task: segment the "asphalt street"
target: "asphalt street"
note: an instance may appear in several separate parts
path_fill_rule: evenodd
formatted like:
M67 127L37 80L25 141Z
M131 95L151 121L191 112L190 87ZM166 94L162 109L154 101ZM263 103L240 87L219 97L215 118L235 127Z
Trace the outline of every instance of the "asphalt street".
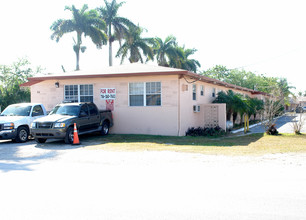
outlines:
M281 133L294 133L293 124L294 123L298 123L298 121L303 121L304 123L304 125L301 131L302 133L306 133L306 113L302 114L290 115L285 115L278 118L277 118L275 123L276 125L276 127L280 134ZM250 132L253 133L264 133L265 131L264 125L259 124L257 126L250 128Z

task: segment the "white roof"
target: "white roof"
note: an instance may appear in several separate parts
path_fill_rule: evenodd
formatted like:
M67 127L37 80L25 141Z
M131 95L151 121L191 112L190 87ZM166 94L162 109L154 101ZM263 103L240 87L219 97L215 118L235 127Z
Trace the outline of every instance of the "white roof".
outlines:
M158 66L145 64L135 63L131 64L121 65L117 66L105 67L98 70L82 70L69 72L55 73L51 73L47 75L37 75L33 78L38 77L49 77L62 76L60 77L67 76L76 76L97 75L105 75L114 74L112 75L120 74L151 73L166 73L183 72L187 72L186 70L167 67Z

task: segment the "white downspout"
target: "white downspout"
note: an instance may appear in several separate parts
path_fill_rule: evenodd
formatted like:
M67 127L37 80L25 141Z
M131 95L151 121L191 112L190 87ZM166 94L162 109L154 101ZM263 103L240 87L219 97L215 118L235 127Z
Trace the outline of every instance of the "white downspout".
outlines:
M180 95L180 86L181 88L180 81L181 77L182 76L178 75L178 129L177 136L181 135L180 134L181 124L181 117L180 115L181 111L181 107L180 102L181 104Z

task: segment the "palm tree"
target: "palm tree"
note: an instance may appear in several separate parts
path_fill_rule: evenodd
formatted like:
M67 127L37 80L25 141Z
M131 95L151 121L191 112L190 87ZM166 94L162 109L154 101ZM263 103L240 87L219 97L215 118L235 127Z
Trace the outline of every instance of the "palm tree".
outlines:
M238 108L235 105L235 98L238 98L234 96L236 95L235 94L232 90L228 90L227 93L226 93L222 91L219 92L216 99L212 102L215 103L225 103L226 105L226 117L228 121L230 120L232 115L233 115L233 124L234 124L237 117Z
M117 53L116 57L120 57L121 55L121 64L123 63L124 59L128 57L131 64L140 61L142 64L144 61L142 55L142 54L146 56L148 61L149 59L153 60L153 51L151 47L150 46L154 43L152 38L142 38L141 35L142 34L144 29L138 26L134 27L130 27L129 32L126 36L124 44L120 47Z
M227 93L223 92L224 91L219 92L217 98L212 102L215 103L225 103L226 105L226 114L227 120L230 120L232 114L233 118L233 125L235 125L235 122L237 118L238 114L242 115L247 112L247 106L243 99L241 95L239 94L234 93L232 90L228 90Z
M120 45L121 41L124 37L124 35L128 34L129 27L131 27L135 26L129 19L122 17L118 17L118 12L119 8L126 2L123 2L117 3L116 0L112 0L111 2L104 0L105 3L105 7L96 8L100 14L100 17L106 22L107 28L107 32L109 44L109 66L112 66L113 62L112 57L112 44L115 40L119 40ZM112 32L112 27L114 30L114 35Z
M231 105L232 101L231 100L231 96L229 94L230 91L232 92L232 90L230 90L227 93L226 93L223 91L218 92L216 99L212 102L215 103L225 103L226 105L226 119L228 122L231 118L231 116L233 112L233 107Z
M247 97L247 105L249 106L248 111L249 118L252 114L254 118L254 120L256 120L256 118L257 114L262 112L264 109L264 103L263 101L256 98L253 98Z
M198 67L201 67L200 62L194 59L189 59L189 56L193 55L197 50L193 48L194 49L185 49L184 45L183 47L178 47L177 50L178 52L176 53L182 56L179 56L184 58L177 60L180 62L175 62L179 64L178 65L177 67L183 69L194 72L195 74L197 71Z
M173 36L168 36L164 42L161 38L155 37L154 53L156 56L158 65L161 66L169 67L170 60L175 61L178 56L176 48L177 46L176 38Z
M235 93L233 97L233 100L234 112L236 112L236 117L237 117L238 113L240 116L240 123L242 123L243 119L243 115L249 111L248 106L246 102L246 99L240 94ZM236 119L235 117L235 121L233 118L233 122L235 122Z
M73 39L74 43L73 49L76 54L76 70L79 70L79 59L80 51L84 53L86 48L85 46L81 46L82 44L82 35L89 36L95 45L100 49L104 43L105 45L107 41L107 37L104 31L106 27L105 22L98 17L98 13L94 10L87 11L88 7L85 3L81 9L76 9L74 5L71 7L66 6L64 10L68 10L72 12L72 19L64 20L65 19L60 19L54 22L50 28L53 32L51 36L51 40L55 39L57 43L63 35L67 33L76 32L77 34L77 40Z
M289 99L289 95L295 96L294 95L290 90L295 88L294 86L290 86L286 78L279 78L278 83L277 81L278 86L279 94L276 95L278 95L280 100L281 100L282 105L290 105Z

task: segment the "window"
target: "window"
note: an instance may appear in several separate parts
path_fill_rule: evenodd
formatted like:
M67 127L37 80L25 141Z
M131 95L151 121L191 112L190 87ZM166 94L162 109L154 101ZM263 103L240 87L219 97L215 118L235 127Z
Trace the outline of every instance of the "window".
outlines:
M161 106L161 82L147 82L145 83L142 82L138 83L129 83L129 105L132 106Z
M196 84L193 84L192 91L192 99L195 100L196 100Z
M84 85L65 85L64 90L64 99L65 101L74 102L93 102L93 85L91 84L86 84Z
M35 105L37 106L34 106L32 113L33 118L34 117L37 116L44 115L44 113L42 107L39 105Z
M80 111L80 116L81 116L85 117L86 115L86 117L89 116L89 113L87 105L85 104L86 105L82 105Z
M130 106L144 106L144 84L142 83L130 83L129 86L129 100Z
M147 82L146 85L146 106L160 106L161 104L161 83L159 82Z
M93 85L80 85L80 101L83 102L93 102Z
M94 116L99 114L98 113L97 108L92 104L90 104L88 105L90 116Z
M212 90L212 97L215 97L216 95L216 89L214 87Z
M204 86L202 84L200 87L200 95L203 96L204 96Z
M64 99L65 101L78 102L78 85L65 85L65 95Z

